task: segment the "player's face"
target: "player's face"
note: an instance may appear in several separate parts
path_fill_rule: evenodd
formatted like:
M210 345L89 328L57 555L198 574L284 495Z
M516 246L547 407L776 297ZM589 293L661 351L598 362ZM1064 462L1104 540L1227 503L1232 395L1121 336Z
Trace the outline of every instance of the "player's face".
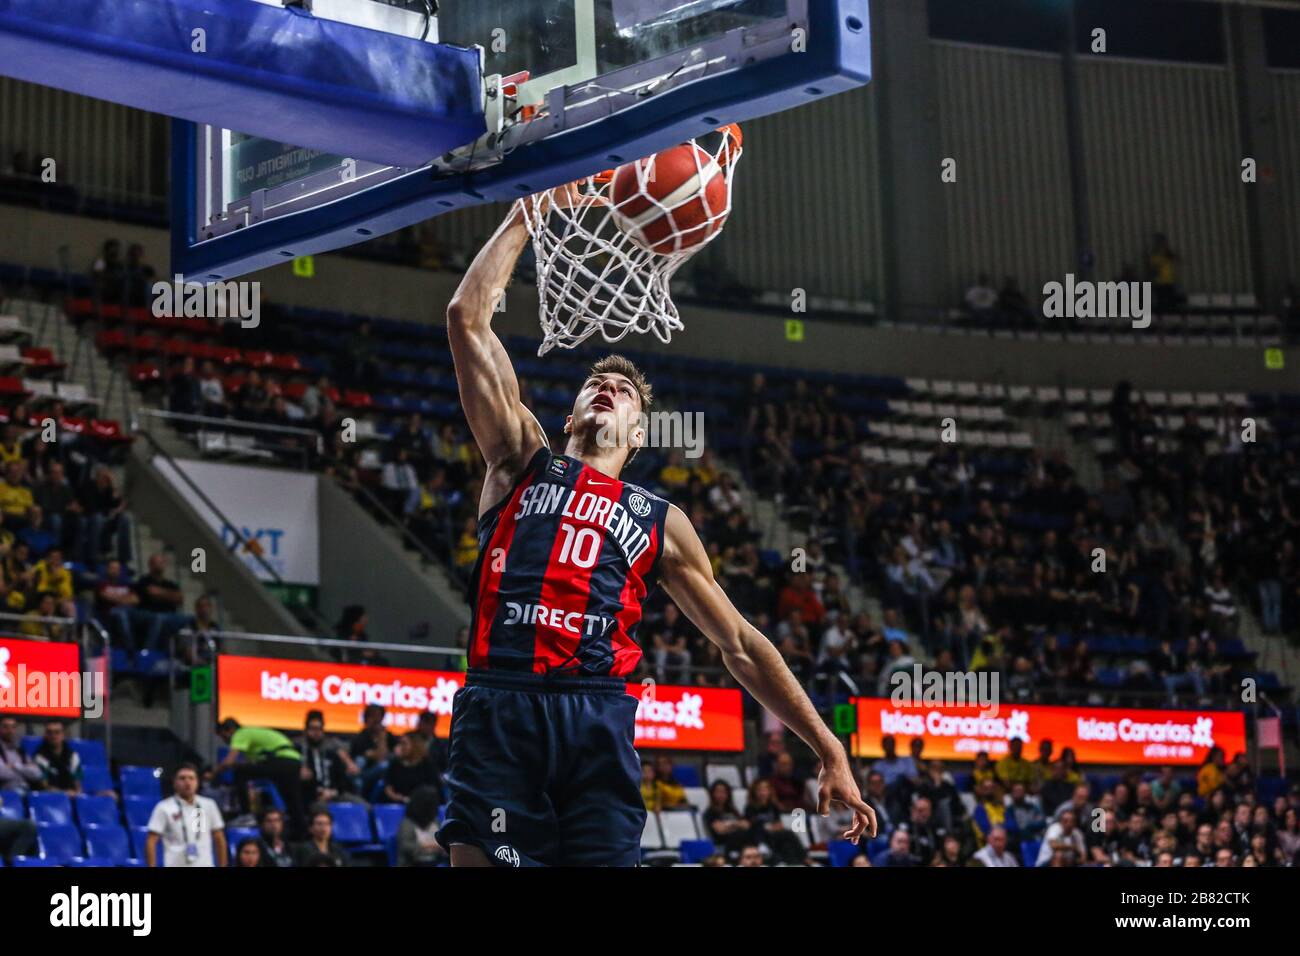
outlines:
M604 373L589 377L578 394L570 421L570 429L573 433L594 432L599 443L615 447L637 446L641 440L642 432L638 425L638 416L641 410L639 393L630 379L617 373Z

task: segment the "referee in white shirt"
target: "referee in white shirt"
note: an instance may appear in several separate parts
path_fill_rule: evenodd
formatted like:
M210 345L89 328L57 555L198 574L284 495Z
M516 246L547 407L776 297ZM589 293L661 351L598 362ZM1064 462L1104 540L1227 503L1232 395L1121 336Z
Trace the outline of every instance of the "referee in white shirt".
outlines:
M223 818L215 801L198 794L199 778L197 768L192 764L182 764L173 776L173 794L156 804L150 818L145 851L147 866L158 866L157 850L160 840L163 847L163 867L223 867L227 865L228 855Z

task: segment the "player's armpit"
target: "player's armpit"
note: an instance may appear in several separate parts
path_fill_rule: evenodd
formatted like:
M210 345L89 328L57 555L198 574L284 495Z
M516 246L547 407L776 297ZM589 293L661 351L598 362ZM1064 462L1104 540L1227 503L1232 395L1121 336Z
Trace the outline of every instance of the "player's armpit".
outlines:
M447 311L448 334L463 408L476 442L489 465L499 467L515 463L521 467L544 440L531 414L521 403L517 377L508 353L491 326L497 303L504 292L528 236L516 212L512 213L475 258Z

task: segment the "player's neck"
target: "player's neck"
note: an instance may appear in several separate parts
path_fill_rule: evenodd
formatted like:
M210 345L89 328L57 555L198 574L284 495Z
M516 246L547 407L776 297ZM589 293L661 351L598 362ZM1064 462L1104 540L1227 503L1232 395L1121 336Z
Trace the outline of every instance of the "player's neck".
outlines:
M582 441L577 435L571 435L566 444L564 454L581 461L585 465L611 478L618 479L627 461L628 448L602 448L594 439L590 443Z

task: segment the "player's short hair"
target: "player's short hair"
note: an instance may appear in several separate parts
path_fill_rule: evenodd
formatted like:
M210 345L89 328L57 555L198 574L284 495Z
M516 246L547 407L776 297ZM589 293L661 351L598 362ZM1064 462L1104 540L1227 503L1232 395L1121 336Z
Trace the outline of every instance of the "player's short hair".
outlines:
M621 355L611 354L601 359L591 366L588 375L617 374L622 375L632 382L639 395L642 413L648 413L653 403L652 387L642 372L632 361Z

